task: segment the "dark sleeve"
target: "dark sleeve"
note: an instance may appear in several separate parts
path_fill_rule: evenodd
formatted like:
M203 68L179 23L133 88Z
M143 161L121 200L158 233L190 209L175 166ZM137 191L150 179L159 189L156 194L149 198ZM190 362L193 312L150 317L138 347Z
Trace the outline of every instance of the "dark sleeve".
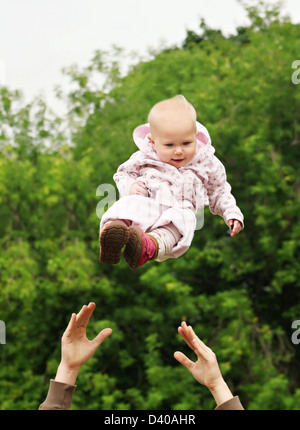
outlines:
M240 402L240 401L238 396L236 396L231 399L216 407L214 410L245 410Z
M49 389L45 401L39 406L39 410L70 410L73 396L74 392L76 388L76 385L71 385L56 381L51 379Z

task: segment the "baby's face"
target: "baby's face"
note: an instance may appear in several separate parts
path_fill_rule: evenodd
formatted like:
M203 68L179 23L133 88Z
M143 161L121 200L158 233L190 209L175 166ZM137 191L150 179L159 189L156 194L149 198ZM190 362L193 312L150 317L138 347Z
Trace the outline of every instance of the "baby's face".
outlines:
M155 131L152 135L152 142L153 148L156 152L160 160L177 168L186 166L193 158L195 156L197 140L196 125L194 121L189 118L188 120L174 121L162 121L158 124L155 125Z

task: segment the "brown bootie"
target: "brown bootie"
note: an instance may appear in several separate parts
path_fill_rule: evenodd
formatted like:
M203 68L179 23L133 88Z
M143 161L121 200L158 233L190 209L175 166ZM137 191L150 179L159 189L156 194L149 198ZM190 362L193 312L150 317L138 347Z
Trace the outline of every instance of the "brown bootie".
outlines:
M129 238L125 248L123 256L130 268L133 270L145 264L147 261L154 260L157 256L159 248L158 244L155 238L149 234L143 232L139 227L135 226L129 226Z
M129 237L129 228L125 224L120 221L111 221L100 233L100 255L99 260L104 263L109 264L115 264L119 263L121 256L123 246L127 244Z

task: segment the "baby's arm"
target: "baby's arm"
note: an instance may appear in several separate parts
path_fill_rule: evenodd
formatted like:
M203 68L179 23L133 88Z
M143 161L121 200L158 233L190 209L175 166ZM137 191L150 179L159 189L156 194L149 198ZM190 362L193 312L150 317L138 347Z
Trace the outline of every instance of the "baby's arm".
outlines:
M238 221L242 230L243 226L243 214L237 205L234 197L231 192L231 187L227 180L225 168L221 162L214 154L214 148L210 146L210 149L207 153L206 162L206 170L208 174L208 179L204 183L208 194L210 211L214 214L218 215L224 218L224 220L228 226L231 226L232 221ZM233 233L237 234L237 227ZM234 222L234 227L236 227L236 223Z
M141 181L137 181L140 175L141 160L142 162L143 155L141 151L137 151L125 162L121 165L119 167L113 178L118 188L121 197L131 194L137 194L131 191L133 184Z

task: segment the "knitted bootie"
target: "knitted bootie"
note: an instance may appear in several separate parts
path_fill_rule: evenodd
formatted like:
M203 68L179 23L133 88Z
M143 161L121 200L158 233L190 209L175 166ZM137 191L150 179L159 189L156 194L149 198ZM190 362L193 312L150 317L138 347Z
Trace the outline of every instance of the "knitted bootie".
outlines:
M129 238L125 248L123 256L130 268L133 270L143 265L148 261L156 258L158 253L159 247L156 239L149 234L144 233L139 227L135 226L129 226Z
M104 228L100 233L100 255L99 260L104 263L109 264L115 264L119 263L123 246L128 242L129 236L129 229L123 222L119 221L112 221L104 227Z

